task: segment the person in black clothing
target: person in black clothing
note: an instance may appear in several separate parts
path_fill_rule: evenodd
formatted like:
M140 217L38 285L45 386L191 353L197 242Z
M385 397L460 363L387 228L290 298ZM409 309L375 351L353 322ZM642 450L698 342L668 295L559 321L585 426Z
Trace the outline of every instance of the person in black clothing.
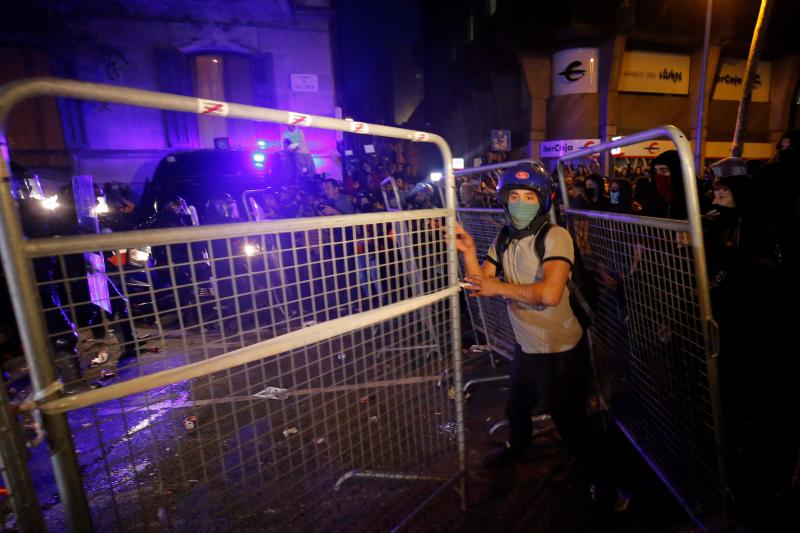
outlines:
M790 317L780 311L791 303L787 290L787 278L777 234L769 219L760 213L753 181L745 175L745 164L737 158L728 158L710 167L715 176L713 208L704 216L704 232L713 314L719 326L720 349L719 370L728 463L737 519L758 528L768 526L763 520L774 515L778 492L788 487L800 443L800 435L796 424L787 424L800 407L792 392L798 369L796 359L783 348L790 343L787 333L792 326Z
M646 210L642 215L665 218L686 220L687 216L683 179L679 156L677 150L667 150L653 160L650 172L654 186L651 190L646 201Z
M632 187L629 180L625 178L617 178L611 181L610 190L610 199L609 211L624 214L633 214L633 207L632 209L633 194Z
M610 207L609 199L605 193L605 178L598 174L593 173L586 176L585 183L586 196L588 201L587 209L601 211L608 211Z

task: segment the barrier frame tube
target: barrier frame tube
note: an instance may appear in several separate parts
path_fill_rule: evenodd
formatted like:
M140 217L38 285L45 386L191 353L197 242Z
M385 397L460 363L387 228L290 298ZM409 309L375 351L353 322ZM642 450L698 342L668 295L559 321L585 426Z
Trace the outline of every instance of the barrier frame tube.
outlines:
M0 221L0 250L4 267L10 281L9 286L14 309L20 323L20 331L28 360L35 394L39 400L54 400L58 395L45 322L39 309L36 281L29 265L31 247L27 246L10 190L10 169L6 127L11 109L21 101L35 97L48 96L122 104L164 110L318 128L339 131L355 132L418 142L434 143L442 155L446 182L446 207L435 211L446 218L448 275L450 290L458 286L455 228L456 205L455 182L452 166L452 153L446 141L439 135L400 128L349 121L328 117L203 99L132 88L54 78L33 78L13 82L0 87ZM70 528L77 531L92 530L90 514L66 418L64 414L42 415L48 435L52 464ZM458 291L453 289L448 297L452 316L451 338L456 396L455 414L456 418L462 507L466 507L466 460L463 413L463 384ZM343 224L357 223L362 215L351 215Z
M679 155L683 179L692 251L696 277L698 300L703 328L703 332L713 416L715 425L715 435L722 493L723 511L723 520L728 523L727 468L724 459L724 446L718 368L718 329L713 317L712 312L698 193L692 151L689 141L680 129L672 125L664 125L657 128L626 136L618 140L600 144L565 155L558 159L557 169L562 197L567 212L571 211L569 204L569 197L565 179L565 161L590 156L596 153L656 139L667 138L673 142ZM574 210L579 213L585 210Z

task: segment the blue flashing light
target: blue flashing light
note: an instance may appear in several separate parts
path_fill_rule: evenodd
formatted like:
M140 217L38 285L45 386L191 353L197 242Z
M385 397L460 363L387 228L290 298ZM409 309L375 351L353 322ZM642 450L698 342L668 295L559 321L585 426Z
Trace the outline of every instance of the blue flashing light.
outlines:
M259 139L257 140L256 141L256 145L259 149L263 150L266 149L267 145L267 143L265 140Z
M266 153L258 151L254 151L251 155L251 159L254 165L259 166L263 166L266 160Z

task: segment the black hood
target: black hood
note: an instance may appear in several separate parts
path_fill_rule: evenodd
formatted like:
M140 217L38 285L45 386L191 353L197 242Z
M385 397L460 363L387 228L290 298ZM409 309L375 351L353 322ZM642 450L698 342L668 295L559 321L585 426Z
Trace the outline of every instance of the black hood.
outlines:
M664 165L669 168L672 179L672 186L677 195L682 198L684 194L683 177L679 156L677 150L669 150L662 153L652 160L650 167L650 175L655 176L655 165Z

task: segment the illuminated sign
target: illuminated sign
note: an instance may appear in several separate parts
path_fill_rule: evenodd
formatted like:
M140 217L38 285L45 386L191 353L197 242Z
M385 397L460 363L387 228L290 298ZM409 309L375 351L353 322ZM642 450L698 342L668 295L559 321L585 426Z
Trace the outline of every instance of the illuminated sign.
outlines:
M508 130L491 130L491 151L511 151L511 132Z
M600 143L600 139L574 139L570 140L543 141L540 146L540 158L557 158L567 154L575 152L591 146Z
M290 74L291 84L291 90L295 92L318 92L318 76L315 74Z
M746 60L737 60L727 59L720 61L719 73L714 80L714 89L712 93L712 99L721 100L730 100L739 101L743 91L746 66ZM752 94L752 101L761 102L768 102L769 98L771 74L771 62L759 62L756 71Z
M598 48L578 48L564 50L557 52L553 55L552 68L552 89L554 95L586 93L597 93L597 80Z
M623 58L618 91L669 94L688 94L689 89L690 59L688 55L667 54L644 52L625 52Z
M665 140L655 140L638 143L612 150L612 154L616 157L630 157L653 158L668 150L675 150L675 145L671 141Z

